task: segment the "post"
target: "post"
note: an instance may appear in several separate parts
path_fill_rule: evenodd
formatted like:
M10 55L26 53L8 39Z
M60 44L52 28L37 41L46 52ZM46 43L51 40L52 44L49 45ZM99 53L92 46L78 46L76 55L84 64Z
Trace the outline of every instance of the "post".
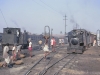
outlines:
M62 20L65 20L65 36L66 34L66 28L67 24L66 26L66 20L69 20L67 19L66 19L67 15L66 17L66 13L64 17L65 17L65 19Z
M98 28L97 33L97 46L100 46L100 30Z
M45 35L44 36L46 37L46 32L47 34L46 29L47 27L49 31L49 33L48 31L49 35L49 39L48 37L49 41L49 51L50 49L50 27L48 25L44 27L44 33Z
M51 39L52 37L53 31L52 33L53 29L51 29Z

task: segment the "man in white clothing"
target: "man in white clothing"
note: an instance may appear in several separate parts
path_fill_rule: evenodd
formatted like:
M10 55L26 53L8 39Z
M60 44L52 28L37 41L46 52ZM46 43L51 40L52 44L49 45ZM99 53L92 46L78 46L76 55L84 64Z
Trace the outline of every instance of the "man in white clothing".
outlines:
M7 43L3 50L3 57L5 61L4 66L3 64L4 68L6 65L11 68L12 66L10 64L10 57L8 53L9 49L9 43Z

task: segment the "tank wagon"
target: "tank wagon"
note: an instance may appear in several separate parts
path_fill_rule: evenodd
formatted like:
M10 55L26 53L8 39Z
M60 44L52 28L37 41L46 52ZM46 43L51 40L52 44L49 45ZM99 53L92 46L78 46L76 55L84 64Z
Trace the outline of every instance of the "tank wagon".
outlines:
M95 36L88 31L84 29L73 29L75 30L71 30L68 34L68 42L69 44L67 48L67 53L82 53L91 46L93 45L94 37Z
M3 46L7 43L9 43L12 48L12 45L16 44L15 43L23 46L21 47L23 48L27 48L28 43L27 45L28 35L28 34L25 30L24 33L22 33L20 28L10 28L6 27L8 28L3 28L2 39L2 46Z

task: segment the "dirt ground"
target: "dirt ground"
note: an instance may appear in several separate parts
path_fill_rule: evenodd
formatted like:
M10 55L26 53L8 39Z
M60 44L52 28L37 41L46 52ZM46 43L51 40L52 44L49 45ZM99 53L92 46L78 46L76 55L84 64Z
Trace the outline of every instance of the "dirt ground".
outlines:
M99 68L100 62L100 48L96 47L92 47L87 50L82 54L81 55L77 55L77 59L74 59L76 60L72 63L69 63L72 65L68 67L67 66L62 69L59 74L60 75L100 75L100 66ZM33 51L33 56L32 58L27 56L27 57L22 59L24 62L24 64L20 65L14 65L13 68L11 68L5 67L7 68L0 67L0 75L20 75L20 74L24 75L25 73L29 68L26 67L31 67L34 63L42 57L43 57L44 53L43 50L38 50L40 51ZM60 55L56 55L55 57L59 57L58 56L60 57ZM63 53L63 50L60 51ZM64 49L66 49L65 47Z
M81 55L80 54L78 58L77 56L77 58L73 64L68 68L69 67L66 67L61 71L59 75L100 75L100 65L99 67L100 63L100 48L98 47L92 47L87 50Z

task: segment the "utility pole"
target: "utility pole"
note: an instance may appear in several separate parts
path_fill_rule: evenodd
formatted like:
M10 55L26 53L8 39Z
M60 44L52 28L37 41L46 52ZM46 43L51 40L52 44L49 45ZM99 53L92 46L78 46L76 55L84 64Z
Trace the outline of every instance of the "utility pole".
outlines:
M51 29L51 37L52 39L53 31L52 33L53 29Z
M65 17L65 19L62 20L65 20L65 36L66 34L66 28L67 24L66 26L66 20L69 20L67 19L66 19L67 15L66 17L66 13L64 17Z

